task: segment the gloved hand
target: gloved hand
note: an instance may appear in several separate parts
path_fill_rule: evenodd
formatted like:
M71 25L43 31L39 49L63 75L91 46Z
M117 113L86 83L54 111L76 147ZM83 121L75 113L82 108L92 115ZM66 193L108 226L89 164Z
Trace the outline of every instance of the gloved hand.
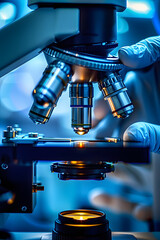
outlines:
M160 36L156 37L154 37L146 39L130 47L126 47L121 49L119 52L119 56L121 60L126 66L134 68L143 68L149 66L153 64L157 61L160 60ZM145 143L145 144L150 146L152 152L159 152L160 144L160 126L155 125L141 122L132 125L126 130L123 136L123 140L126 141L140 141ZM153 71L157 70L159 73L154 71L155 75L155 79L151 78L150 82L151 81L153 80L152 86L148 84L148 88L153 86L157 86L157 91L154 90L154 88L149 90L153 93L152 94L150 101L152 102L153 98L156 98L157 104L160 104L160 99L159 97L154 95L160 95L160 77L159 79L160 73L160 69L156 69L156 67L160 63L156 63L152 70ZM157 119L160 115L159 112L155 112L153 116L153 118L156 113L157 115ZM154 80L157 81L158 82L154 83ZM146 84L148 83L147 81ZM154 101L153 104L154 106Z
M149 122L153 124L159 124L160 122L159 106L160 102L160 62L157 60L160 60L160 36L146 39L130 47L124 47L119 50L119 57L123 64L130 68L130 71L126 75L124 81L128 89L128 93L132 100L133 104L135 108L134 111L129 118L125 119L121 119L113 118L109 108L108 102L104 100L102 94L100 98L95 101L93 126L97 126L95 130L96 134L95 138L112 137L122 137L124 132L132 123L139 122ZM129 140L125 134L123 138ZM155 149L152 145L150 149ZM147 132L149 130L147 127ZM140 140L139 138L136 140ZM137 124L136 127L137 130Z
M94 123L96 127L96 137L99 138L114 136L112 137L123 137L123 141L141 141L150 145L152 151L159 152L160 144L160 126L157 125L160 123L160 115L159 111L160 107L160 61L159 63L160 55L160 36L146 39L136 44L129 47L124 47L119 50L119 57L123 64L132 69L126 75L124 82L128 89L129 96L131 97L134 107L135 107L134 112L129 118L124 120L118 119L114 119L109 111L107 103L104 102L103 97L99 98L95 103L95 118ZM124 195L112 195L105 189L101 189L99 192L97 191L91 194L90 199L94 205L112 209L117 211L131 213L139 219L144 220L150 219L152 214L151 207L151 201L150 197L145 201L137 201L137 203L132 201L128 198L126 199ZM112 176L113 181L118 178L118 181L122 181L120 183L128 186L132 192L138 188L140 192L145 194L147 190L148 196L151 196L152 190L151 186L146 190L146 187L151 180L146 180L151 178L152 173L150 170L146 171L145 167L131 166L120 165L116 165L117 172ZM136 177L140 175L141 181Z

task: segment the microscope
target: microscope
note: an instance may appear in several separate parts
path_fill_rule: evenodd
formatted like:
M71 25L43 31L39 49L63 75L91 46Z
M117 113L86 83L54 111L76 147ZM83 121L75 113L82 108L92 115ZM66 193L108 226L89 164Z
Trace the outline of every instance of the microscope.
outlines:
M124 66L117 57L111 56L110 52L117 47L117 28L116 13L124 11L126 7L126 0L28 0L28 6L34 10L27 15L4 28L0 32L0 73L1 77L42 52L45 56L48 64L40 81L33 91L33 97L34 101L28 116L37 124L47 123L63 91L69 86L70 105L72 110L71 126L76 134L81 135L87 134L92 127L91 118L93 95L93 84L97 84L104 97L104 100L108 100L113 116L119 118L126 118L132 113L133 107L120 73ZM121 161L128 163L149 163L149 148L137 143L124 143L118 139L110 138L99 140L84 141L78 140L45 138L43 134L31 133L24 134L17 126L9 127L4 131L4 135L0 149L0 169L1 183L0 212L7 213L31 213L36 205L36 192L43 189L42 185L37 182L36 175L36 167L37 161L52 161L51 172L57 172L60 179L65 180L73 179L78 180L103 180L108 172L114 171L114 163ZM75 239L79 240L93 239L98 240L102 239L111 240L111 232L104 213L91 210L71 210L60 213L56 222L52 234L42 237L42 239Z
M114 0L110 1L29 1L28 6L37 9L18 21L1 30L1 41L0 52L3 59L0 64L0 76L1 76L43 51L45 55L48 65L43 74L42 78L33 91L34 102L29 113L30 118L37 124L39 123L43 124L48 121L63 91L70 85L70 94L72 114L72 127L77 134L82 135L86 134L92 126L91 121L91 115L93 92L93 83L98 83L100 90L109 104L114 117L125 118L129 116L133 110L133 106L119 72L123 67L118 58L109 55L112 50L118 46L117 41L117 32L116 11L123 11L126 7L126 0L117 1ZM9 38L9 34L14 31L16 36L12 36L12 40Z

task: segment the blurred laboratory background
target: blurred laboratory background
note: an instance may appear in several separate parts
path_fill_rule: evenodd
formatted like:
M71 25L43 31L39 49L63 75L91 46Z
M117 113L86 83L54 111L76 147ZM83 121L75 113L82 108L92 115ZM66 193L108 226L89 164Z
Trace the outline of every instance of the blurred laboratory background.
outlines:
M48 123L43 125L36 125L29 119L28 114L33 101L32 96L32 91L40 79L43 72L47 64L44 56L41 54L0 79L0 137L2 137L3 130L6 129L6 126L17 124L22 128L23 132L34 132L43 133L46 137L69 138L80 138L76 136L71 127L71 113L68 89L63 93ZM51 231L53 223L57 216L58 212L65 210L80 208L94 208L89 201L90 192L96 188L105 188L113 194L117 194L124 190L119 182L113 185L109 176L103 181L62 181L58 179L57 175L50 172L50 167L51 163L47 162L39 162L37 166L38 174L38 180L45 186L45 192L38 192L38 198L36 208L32 214L4 214L1 218L5 224L3 225L10 231ZM116 50L123 46L130 45L147 37L160 34L160 11L158 12L160 5L160 0L128 0L128 9L122 13L118 13L118 41L119 45ZM135 218L127 214L117 213L110 210L100 209L106 211L107 217L110 221L110 226L113 231L148 231L148 223L136 220ZM4 1L0 0L0 28L23 16L31 11L27 6L27 0L8 0ZM86 137L90 139L95 137L95 129L92 129ZM99 93L98 88L95 83L94 90L95 100ZM0 56L0 61L3 61L3 56Z

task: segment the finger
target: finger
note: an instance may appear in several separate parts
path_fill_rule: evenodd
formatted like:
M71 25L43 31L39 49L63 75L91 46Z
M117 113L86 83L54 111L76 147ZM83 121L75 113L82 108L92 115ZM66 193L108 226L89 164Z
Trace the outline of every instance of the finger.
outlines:
M139 220L144 221L146 221L151 220L153 216L152 211L152 206L142 205L137 205L133 210L133 216Z
M138 166L131 164L117 163L115 166L115 170L113 174L111 175L110 176L111 179L117 179L118 181L128 185L131 187L136 188L136 190L141 190L143 187L143 191L150 192L150 189L152 189L152 175L150 169L150 168Z
M137 68L137 69L146 67L152 64L157 61L157 60L160 56L160 36L155 36L157 37L151 37L141 41L131 46L122 47L119 51L119 57L123 64L129 67L133 68Z
M112 211L118 213L126 213L131 214L133 210L136 205L135 203L132 203L125 200L121 198L109 195L109 194L100 193L95 195L95 194L90 196L90 200L93 205L94 206L111 210Z
M137 122L128 127L124 133L123 138L124 141L137 141L142 142L146 145L144 146L149 146L151 151L153 152L160 153L160 126L143 122Z
M143 221L147 221L152 219L152 207L149 205L141 205L131 202L119 197L111 196L111 195L99 192L98 194L98 191L96 195L96 193L92 193L92 194L90 197L90 202L91 202L93 206L107 209L117 213L125 213L133 215L133 216L139 220Z

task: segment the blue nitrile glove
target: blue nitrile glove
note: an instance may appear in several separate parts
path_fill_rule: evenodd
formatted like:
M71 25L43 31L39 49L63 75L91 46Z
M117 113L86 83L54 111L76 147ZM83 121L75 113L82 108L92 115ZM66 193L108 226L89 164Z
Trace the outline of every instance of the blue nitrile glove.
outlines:
M146 67L149 66L157 61L160 57L160 36L155 36L157 37L151 37L141 41L131 46L123 47L119 50L119 57L123 64L126 66L137 69L141 69Z
M137 141L145 143L145 145L150 146L151 151L153 152L160 153L160 127L159 125L151 124L143 122L138 122L134 124L133 124L127 128L123 136L123 140L126 141Z
M128 89L128 93L132 100L135 108L130 117L124 120L118 119L113 119L109 109L108 104L104 102L103 97L96 100L94 109L95 117L94 123L96 127L96 138L111 137L123 137L123 141L141 141L150 145L152 151L157 152L159 151L160 143L160 120L160 43L160 37L158 36L143 40L136 44L129 47L124 47L119 50L119 57L123 64L130 68L130 70L126 75L124 81ZM107 189L102 189L91 195L90 199L93 204L100 207L109 208L118 211L126 210L127 212L132 214L139 219L144 220L150 219L152 214L151 207L151 199L148 198L148 203L146 200L145 204L138 202L133 204L128 197L128 200L124 195L114 196L110 194ZM147 183L151 183L151 179L152 171L142 167L131 165L117 164L115 174L112 175L112 180L117 179L123 184L130 185L131 190L138 188L141 192L146 194L148 190L148 196L152 194L152 187Z
M95 105L94 112L95 118L93 122L95 126L98 125L95 130L97 138L110 137L122 137L125 129L124 140L145 141L146 144L150 144L152 151L159 151L158 142L154 140L160 138L160 127L146 124L142 134L142 123L134 125L131 127L129 127L132 123L145 121L154 124L160 124L160 61L158 61L160 58L160 36L157 37L154 37L143 40L136 44L129 47L122 47L119 51L119 57L123 64L132 69L126 75L124 81L128 89L128 93L132 100L135 108L134 111L129 118L125 119L126 120L113 118L108 106L108 103L104 101L102 96L95 101ZM152 134L152 136L149 140L149 138ZM145 138L143 138L145 133Z
M119 54L119 56L121 60L126 66L134 68L143 68L148 66L152 64L160 58L160 36L156 37L152 37L144 40L130 47L125 47L120 49ZM151 149L151 151L155 152L159 152L160 144L160 126L152 124L144 123L145 122L140 122L132 125L126 130L123 136L123 140L126 141L139 141L143 142L147 145L150 145ZM154 88L149 90L154 92L153 93L153 94L157 94L156 93L160 95L160 88L157 89L157 91L154 91ZM157 81L159 80L158 77L160 74L160 68L159 70L159 75L157 72ZM153 98L154 96L150 99L151 103ZM160 115L158 111L157 113L155 114ZM157 86L158 88L158 84L157 82ZM152 86L148 86L148 88L150 87ZM159 118L159 116L156 117ZM153 107L154 109L154 104Z

